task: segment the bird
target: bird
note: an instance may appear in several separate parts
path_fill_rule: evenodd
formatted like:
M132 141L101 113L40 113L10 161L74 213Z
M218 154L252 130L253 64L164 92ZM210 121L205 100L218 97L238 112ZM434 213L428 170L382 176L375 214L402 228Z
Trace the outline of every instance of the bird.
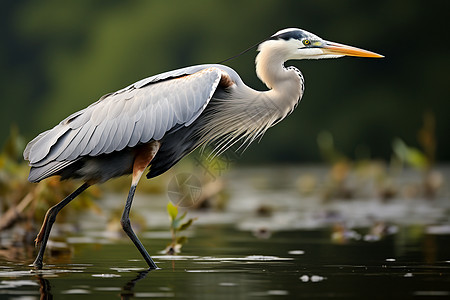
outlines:
M143 79L115 92L107 94L87 107L69 116L52 128L40 134L28 143L24 151L24 158L30 165L29 181L35 183L51 176L60 176L60 180L77 179L83 181L82 185L60 202L48 209L35 242L39 249L32 266L36 269L42 269L44 254L52 226L59 211L90 186L120 176L131 175L131 185L120 222L123 229L139 251L151 270L158 267L132 229L129 216L137 184L147 169L146 177L150 179L167 171L182 158L201 146L213 145L213 152L218 155L237 143L248 145L260 137L270 128L282 120L294 110L302 98L305 88L303 74L295 66L284 66L288 60L334 58L349 56L380 58L384 56L370 51L325 40L310 32L296 28L288 28L279 31L241 53L257 47L256 66L256 75L267 87L267 91L258 91L246 85L235 70L221 63L197 65L166 72Z

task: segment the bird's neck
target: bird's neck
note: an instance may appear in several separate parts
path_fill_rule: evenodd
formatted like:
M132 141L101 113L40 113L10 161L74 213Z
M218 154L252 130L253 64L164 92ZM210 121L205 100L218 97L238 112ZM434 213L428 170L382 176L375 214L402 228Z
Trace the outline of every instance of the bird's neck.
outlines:
M271 51L267 51L261 50L258 54L255 61L256 63L256 73L259 79L270 89L277 88L286 78L286 74L284 66L284 62L279 56L271 55Z
M279 103L278 107L283 107L283 116L293 110L302 97L304 88L303 77L300 71L293 67L284 67L285 60L282 55L278 55L274 50L262 48L256 58L256 72L258 77L270 90L264 93L276 104Z

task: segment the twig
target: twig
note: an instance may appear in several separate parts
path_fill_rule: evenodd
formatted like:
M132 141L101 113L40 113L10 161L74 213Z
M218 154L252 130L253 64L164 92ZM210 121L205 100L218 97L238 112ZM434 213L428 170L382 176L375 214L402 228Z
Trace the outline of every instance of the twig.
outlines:
M31 190L20 202L20 203L15 206L10 207L0 218L0 230L3 230L13 225L15 221L20 218L21 214L33 200L34 199L33 194Z

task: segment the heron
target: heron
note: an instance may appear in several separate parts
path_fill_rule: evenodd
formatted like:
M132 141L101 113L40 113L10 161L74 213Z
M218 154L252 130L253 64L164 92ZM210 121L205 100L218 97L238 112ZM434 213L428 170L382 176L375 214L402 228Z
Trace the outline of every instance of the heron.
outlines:
M24 151L24 158L31 166L28 180L35 183L56 174L61 179L80 179L83 184L60 202L48 209L35 242L39 249L33 267L42 270L44 254L52 226L59 211L90 186L124 175L131 175L131 185L120 222L123 229L139 251L150 269L157 269L157 266L131 227L129 215L138 182L148 168L146 177L150 179L167 171L181 159L201 146L213 145L213 153L220 154L238 142L247 145L259 138L270 128L282 120L294 110L302 98L304 91L304 76L295 66L284 66L290 60L333 58L352 56L379 58L384 56L370 51L325 40L310 32L296 28L287 28L277 32L256 45L258 53L255 60L257 77L267 86L268 90L258 91L246 85L235 70L223 64L206 64L187 67L163 73L143 79L115 92L107 94L86 108L72 114L51 129L40 134L28 143Z

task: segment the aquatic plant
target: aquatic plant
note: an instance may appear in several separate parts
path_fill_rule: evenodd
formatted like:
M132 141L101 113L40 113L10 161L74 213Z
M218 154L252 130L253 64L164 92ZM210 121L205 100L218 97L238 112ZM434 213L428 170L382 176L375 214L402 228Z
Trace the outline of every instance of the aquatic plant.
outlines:
M435 162L435 157L437 145L435 132L436 123L434 114L429 111L424 113L422 126L418 132L418 141L421 147L421 149L407 145L402 139L398 138L394 139L392 146L393 148L394 155L391 163L396 165L399 170L405 165L422 172L422 183L415 194L419 193L423 196L428 199L434 198L444 181L442 173L433 169Z
M187 229L192 225L196 218L191 218L186 221L183 221L187 214L186 210L181 216L178 216L179 212L178 207L171 202L168 202L167 206L167 210L170 220L170 230L172 238L171 242L164 251L167 254L173 255L180 252L182 247L187 241L187 236L179 236L178 233Z

